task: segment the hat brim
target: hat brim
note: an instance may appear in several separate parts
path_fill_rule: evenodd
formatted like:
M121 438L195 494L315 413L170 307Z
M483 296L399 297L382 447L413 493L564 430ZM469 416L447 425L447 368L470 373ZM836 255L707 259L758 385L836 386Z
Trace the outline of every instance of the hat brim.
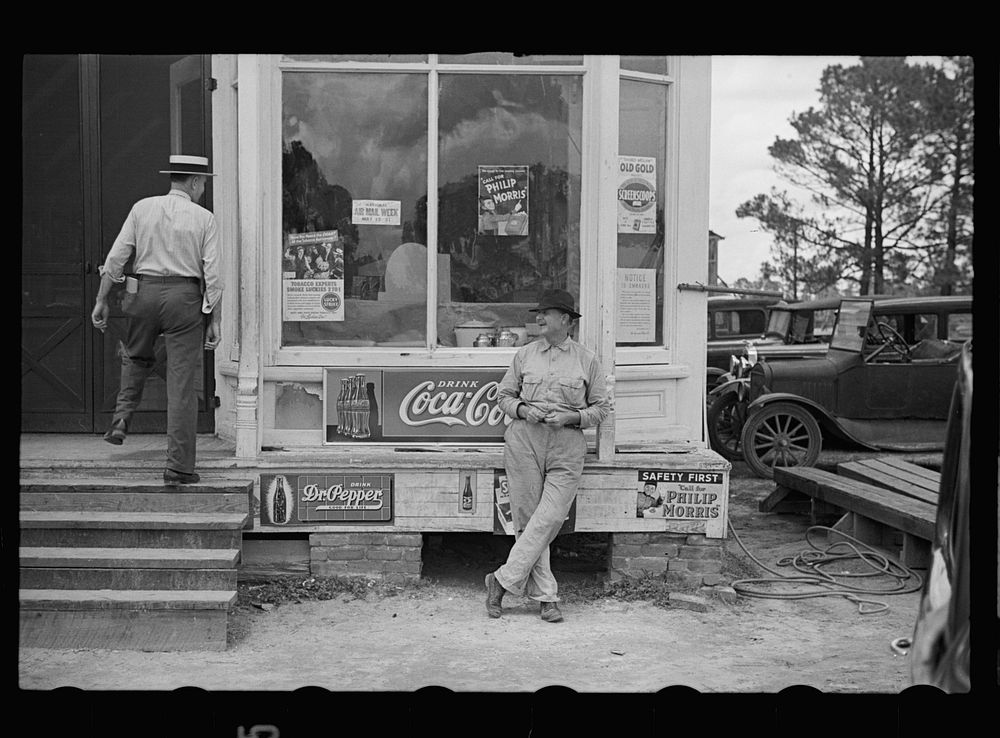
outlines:
M566 308L554 305L541 305L537 307L529 309L529 312L539 312L548 309L557 309L569 315L574 318L579 318L583 316L581 314L571 310L567 310Z
M159 170L159 173L168 174L183 174L194 175L217 176L216 173L210 172L199 171L179 170Z

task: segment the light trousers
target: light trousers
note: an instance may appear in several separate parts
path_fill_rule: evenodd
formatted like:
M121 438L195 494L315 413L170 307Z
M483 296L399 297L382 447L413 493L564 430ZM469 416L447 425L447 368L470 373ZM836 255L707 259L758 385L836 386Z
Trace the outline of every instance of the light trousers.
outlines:
M146 381L155 364L154 345L159 334L164 334L167 362L166 385L167 401L167 449L166 468L183 473L192 473L195 467L198 399L195 388L204 341L204 316L201 310L202 298L200 286L194 282L162 283L141 281L134 301L126 311L129 319L121 373L121 381L113 421L124 420L128 424L141 400Z
M504 459L508 482L515 541L506 561L495 573L498 582L509 592L543 602L558 602L558 586L550 566L550 545L563 525L575 497L583 469L587 443L580 428L554 427L517 419L510 424L505 433Z

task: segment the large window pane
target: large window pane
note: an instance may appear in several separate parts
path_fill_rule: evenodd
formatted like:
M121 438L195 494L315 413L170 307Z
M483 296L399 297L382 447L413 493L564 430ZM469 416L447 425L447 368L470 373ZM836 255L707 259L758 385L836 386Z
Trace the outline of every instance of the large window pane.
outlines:
M332 62L379 62L396 63L427 62L428 54L325 54L291 53L282 55L282 61Z
M532 315L529 311L544 288L563 288L579 297L580 271L579 225L580 221L582 78L562 75L440 75L439 148L438 339L441 346L468 345L467 333L455 328L478 322L489 328L519 327L524 341Z
M647 73L663 75L667 75L668 71L667 56L641 55L623 55L620 59L620 68L624 70L637 71Z
M268 258L281 262L283 346L426 346L426 270L427 90L426 75L323 72L293 72L282 75L282 207L283 241Z
M583 65L583 55L518 55L507 52L481 52L469 54L443 54L438 56L438 61L443 64L487 64L510 65Z
M622 80L620 92L619 154L626 164L635 164L637 174L621 173L619 183L619 193L634 193L635 200L619 195L618 257L619 279L619 345L654 345L663 343L664 225L666 126L666 85ZM641 287L629 294L624 280L632 280ZM649 189L653 189L652 202L649 198ZM627 323L628 330L622 328L623 320Z

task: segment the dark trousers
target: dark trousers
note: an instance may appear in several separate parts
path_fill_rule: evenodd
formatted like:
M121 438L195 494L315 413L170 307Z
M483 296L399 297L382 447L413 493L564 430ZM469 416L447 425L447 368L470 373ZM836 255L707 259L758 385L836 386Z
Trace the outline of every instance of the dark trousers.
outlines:
M129 319L121 375L121 381L114 418L129 423L132 414L140 403L145 383L155 364L154 345L159 334L164 334L167 362L166 383L167 399L167 449L166 468L185 473L194 472L196 456L197 414L198 401L195 386L204 340L204 317L201 311L202 297L199 284L192 282L157 283L143 280L133 302L125 311Z

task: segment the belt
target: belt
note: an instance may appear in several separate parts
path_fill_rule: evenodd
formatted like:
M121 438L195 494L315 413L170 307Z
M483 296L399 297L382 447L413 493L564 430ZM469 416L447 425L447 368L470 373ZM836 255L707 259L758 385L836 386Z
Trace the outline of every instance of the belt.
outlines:
M140 280L152 283L163 283L167 284L174 283L191 282L195 284L200 284L200 280L198 277L182 276L164 276L141 274L136 274L135 277Z

